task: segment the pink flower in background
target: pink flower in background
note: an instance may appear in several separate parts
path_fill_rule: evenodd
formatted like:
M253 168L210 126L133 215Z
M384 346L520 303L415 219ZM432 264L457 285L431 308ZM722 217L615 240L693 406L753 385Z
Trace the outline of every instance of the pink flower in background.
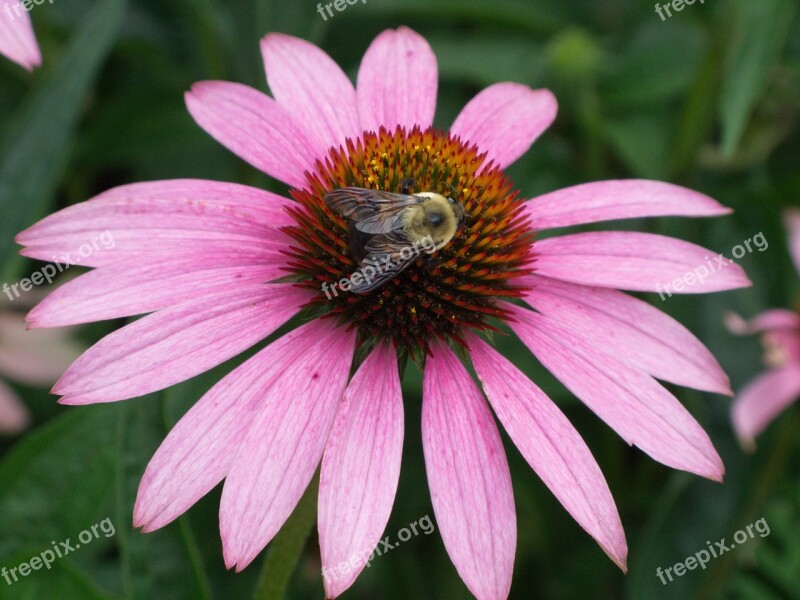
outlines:
M757 377L738 393L732 409L732 420L736 434L744 446L749 449L754 448L754 440L779 414L800 397L800 314L792 310L774 309L761 313L749 322L742 320L737 314L726 315L726 323L731 331L740 335L760 333L765 350L764 362L770 369ZM790 210L784 215L788 233L790 252L795 265L800 273L800 210Z
M33 386L51 386L63 372L85 349L70 339L68 329L30 331L25 328L24 313L11 309L31 306L23 296L13 304L4 295L0 295L0 375L21 383ZM31 420L29 412L16 393L0 379L0 434L15 434L25 429Z
M28 70L41 65L42 60L40 50L36 39L28 12L24 10L21 2L11 1L4 1L0 16L0 53Z
M29 426L31 417L27 408L22 402L11 388L0 380L0 434L5 435L11 435L19 433L24 430Z
M614 500L590 449L552 401L528 377L477 334L505 323L550 371L624 439L666 465L720 481L725 470L709 438L691 414L657 380L729 395L729 380L706 348L683 326L646 303L616 290L651 291L705 263L709 250L669 237L620 230L534 238L532 233L607 220L667 215L720 216L731 211L703 194L665 183L641 180L588 183L523 202L504 172L554 120L558 108L553 94L511 82L489 86L468 103L447 132L432 127L437 95L437 62L426 40L407 28L380 33L364 55L355 86L325 52L305 41L282 34L269 34L261 43L272 97L238 83L198 82L186 96L189 112L205 130L240 157L291 188L290 198L235 184L198 180L177 180L127 185L56 213L18 235L24 255L44 260L78 247L98 231L111 231L116 247L86 259L93 270L57 290L28 315L32 327L53 327L152 313L105 337L73 364L54 387L62 403L76 405L123 400L167 388L226 361L264 339L298 313L306 322L264 348L216 384L174 427L149 464L140 484L134 523L150 532L172 521L223 480L220 527L226 566L244 569L281 528L321 464L318 525L323 567L330 570L376 546L388 521L398 482L403 442L403 408L398 357L424 363L422 429L427 476L434 510L447 552L470 591L480 600L508 597L516 544L516 515L509 468L492 408L518 449L567 510L621 569L626 569L627 545ZM405 178L414 178L417 191L455 192L470 216L461 231L429 260L419 260L387 284L363 296L342 292L328 300L321 288L349 276L359 267L350 252L348 226L323 200L330 189L349 186L397 191ZM732 265L690 289L692 293L733 289L750 284L740 267ZM364 567L363 559L355 569L324 581L328 598L343 593ZM480 378L478 386L452 348L462 347Z

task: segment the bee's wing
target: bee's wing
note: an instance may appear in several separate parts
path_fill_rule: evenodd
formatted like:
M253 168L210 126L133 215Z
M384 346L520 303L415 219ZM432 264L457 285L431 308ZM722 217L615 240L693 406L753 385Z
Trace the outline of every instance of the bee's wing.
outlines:
M325 195L325 202L331 209L352 222L359 231L370 234L385 234L402 228L402 213L403 209L421 202L420 197L354 187L334 189Z
M407 238L399 232L393 232L386 234L374 235L365 246L367 255L360 263L361 274L366 274L365 268L371 265L376 273L369 282L366 278L360 283L351 287L351 292L359 294L367 293L383 285L398 275L414 262L419 254L413 252L404 258L403 250L411 247Z

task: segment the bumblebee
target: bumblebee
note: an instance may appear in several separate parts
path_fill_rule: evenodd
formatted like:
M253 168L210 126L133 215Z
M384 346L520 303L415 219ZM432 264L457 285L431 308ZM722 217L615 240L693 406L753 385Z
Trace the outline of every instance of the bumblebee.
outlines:
M328 207L348 221L352 257L359 262L363 280L351 284L350 291L359 294L368 293L380 287L395 277L413 263L422 249L430 254L446 246L469 217L461 204L452 198L433 192L421 192L413 195L354 187L346 187L329 191L324 198ZM403 189L409 185L404 182Z

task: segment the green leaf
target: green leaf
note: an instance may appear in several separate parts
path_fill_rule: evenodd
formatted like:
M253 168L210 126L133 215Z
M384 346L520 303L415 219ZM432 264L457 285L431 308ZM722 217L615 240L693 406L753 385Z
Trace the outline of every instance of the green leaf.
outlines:
M696 26L678 22L657 22L639 28L622 55L612 63L611 71L603 83L603 99L615 109L619 109L666 101L679 97L690 87L704 53L706 38L703 30Z
M669 135L671 131L671 114L661 114L641 113L628 115L626 119L610 121L605 124L605 134L619 155L635 176L654 179L662 179L666 177L668 169Z
M731 587L740 589L741 597L746 597L747 585L760 586L772 590L772 595L766 595L762 597L797 597L797 578L800 573L800 542L796 534L800 525L800 488L796 488L785 496L777 498L767 506L760 530L750 541L740 560L749 571L738 573Z
M115 597L99 589L82 573L67 562L61 561L53 564L50 570L42 572L34 572L17 582L10 578L11 586L0 589L0 598L18 600L39 600L52 597L53 590L58 590L58 600L113 600ZM30 557L25 557L20 560L29 560Z
M434 2L427 0L383 0L379 2L366 2L363 6L359 5L361 14L368 14L372 19L376 14L391 16L401 21L410 18L435 19L453 19L472 20L483 25L491 23L500 24L517 29L525 29L538 33L551 33L566 20L568 11L560 0L539 0L535 5L525 0L494 0L490 2L483 0L438 0Z
M8 124L0 144L0 214L4 215L0 223L0 261L6 265L3 274L5 279L10 278L19 262L15 257L13 237L18 232L42 216L56 191L68 161L71 143L88 91L105 59L112 48L123 13L124 0L100 0L94 7L58 62L51 68L46 64L44 74L18 111L5 119Z
M427 37L437 57L441 80L464 81L481 87L504 81L515 81L533 85L540 84L544 76L545 66L544 55L540 45L527 38L506 36L504 38L490 37L466 40L459 36L439 35Z
M79 534L109 517L113 488L114 462L114 406L74 408L29 435L10 452L0 466L0 551L0 564L10 569L53 547L52 543L71 539L74 543ZM52 569L33 572L9 588L0 585L0 597L47 597L35 593L43 586L52 585L54 579L73 589L84 590L94 587L84 572L94 571L114 539L101 535L96 539L53 563ZM100 593L69 596L66 591L60 598L84 598L105 597Z
M133 529L132 514L137 491L144 469L165 435L160 404L147 397L118 408L118 491L117 518L122 556L122 565L126 597L132 600L164 597L173 599L202 600L211 598L210 586L206 579L192 531L186 517L179 518L177 522L154 532L146 534Z
M687 93L687 99L684 103L675 133L670 166L672 173L678 173L694 165L699 150L712 131L715 123L721 76L721 66L724 43L720 36L714 36L703 59L691 88Z
M760 0L756 3L749 0L739 0L736 4L736 23L730 46L730 52L722 90L720 105L722 129L722 149L724 157L731 158L736 151L750 116L765 87L773 69L777 65L782 49L786 42L796 6L794 0Z

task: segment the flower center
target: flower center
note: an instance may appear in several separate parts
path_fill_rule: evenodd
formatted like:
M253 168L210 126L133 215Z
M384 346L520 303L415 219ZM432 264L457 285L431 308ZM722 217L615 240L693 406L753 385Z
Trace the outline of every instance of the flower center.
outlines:
M290 192L298 204L288 210L297 223L284 229L296 243L285 253L289 256L288 269L302 285L318 293L309 304L324 315L337 317L358 330L361 344L384 338L391 338L397 347L413 357L429 352L429 341L436 337L463 344L462 329L492 330L491 318L506 319L508 313L495 305L495 298L518 297L522 291L515 279L531 272L533 233L521 209L522 203L506 176L473 146L468 146L457 137L435 129L407 131L399 126L395 131L365 132L358 141L346 140L346 148L332 148L324 163L317 161L315 173L307 173L307 188ZM352 243L352 222L330 209L324 196L333 189L352 187L411 194L433 192L456 200L467 214L452 239L432 253L417 252L406 269L367 293L353 293L342 280L349 279L364 266Z

